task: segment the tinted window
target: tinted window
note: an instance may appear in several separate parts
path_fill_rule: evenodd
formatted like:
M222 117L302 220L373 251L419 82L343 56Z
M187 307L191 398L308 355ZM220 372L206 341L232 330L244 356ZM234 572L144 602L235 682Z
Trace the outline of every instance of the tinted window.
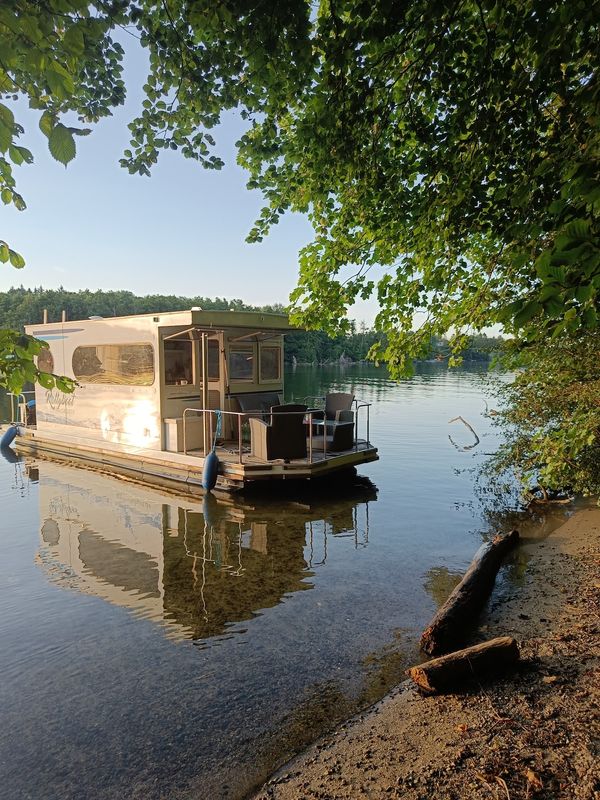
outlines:
M277 346L272 346L262 345L260 353L260 382L276 381L280 380L281 347Z
M207 366L208 378L210 380L219 380L220 375L219 360L220 351L219 350L219 342L215 340L208 340L208 349L207 358L208 362Z
M239 345L231 347L229 357L230 380L252 380L254 375L254 351L252 346L242 346Z
M193 356L193 343L189 340L164 340L164 367L165 381L166 385L189 385L194 383Z

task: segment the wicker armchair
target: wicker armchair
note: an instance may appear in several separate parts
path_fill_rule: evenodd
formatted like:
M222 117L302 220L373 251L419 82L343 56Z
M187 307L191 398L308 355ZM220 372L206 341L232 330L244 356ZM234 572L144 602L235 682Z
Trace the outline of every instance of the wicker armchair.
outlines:
M327 448L336 451L351 449L354 443L354 414L352 407L354 400L354 395L350 393L327 393L325 400L325 409L320 412L313 412L313 420L321 420L321 425L313 425L313 434L319 436L325 434L328 438Z
M343 422L349 422L353 421L352 406L354 399L354 395L350 393L327 393L325 400L325 419L334 423Z
M286 404L271 407L271 417L269 423L256 418L249 418L251 436L251 455L263 461L269 461L277 459L288 460L305 458L307 453L306 442L306 432L304 422L304 414L308 407L300 404Z

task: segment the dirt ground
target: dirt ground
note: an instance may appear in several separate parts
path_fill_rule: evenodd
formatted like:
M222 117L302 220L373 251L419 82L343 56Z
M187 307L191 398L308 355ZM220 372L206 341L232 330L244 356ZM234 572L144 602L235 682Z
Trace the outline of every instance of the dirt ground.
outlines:
M462 800L496 798L505 800L571 798L578 800L600 800L600 509L579 510L548 539L524 545L527 564L522 587L511 595L496 598L472 642L500 635L514 635L521 649L521 662L516 671L500 680L467 688L459 694L423 698L407 681L374 707L346 723L282 768L255 796L256 800L338 800L360 798L402 798L406 800Z

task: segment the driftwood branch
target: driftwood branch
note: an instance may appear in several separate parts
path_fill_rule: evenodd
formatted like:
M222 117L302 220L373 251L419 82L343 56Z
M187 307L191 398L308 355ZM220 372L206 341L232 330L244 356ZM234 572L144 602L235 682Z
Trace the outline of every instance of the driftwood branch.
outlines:
M544 487L539 485L532 488L528 491L526 496L529 500L528 507L535 505L567 505L573 502L573 496L565 496L553 491L549 491ZM541 493L541 497L536 494Z
M504 672L519 661L519 650L515 639L508 637L500 637L489 641L448 654L420 665L409 668L406 672L422 691L427 694L451 690L470 680Z
M499 413L496 409L489 409L487 401L484 399L485 408L485 412L483 412L483 416L488 417L496 416L500 414Z
M481 442L476 432L470 424L461 416L458 416L448 421L450 424L457 421L462 421L465 426L471 431L475 439L474 443L470 445L464 446L460 446L455 443L450 435L448 437L450 441L456 449L463 451L467 451L477 446Z
M469 625L476 619L493 587L496 575L506 554L517 542L519 538L518 531L514 530L505 535L498 535L490 542L481 546L475 555L467 571L444 604L438 611L422 635L421 640L421 647L428 655L437 655L451 650L463 641Z

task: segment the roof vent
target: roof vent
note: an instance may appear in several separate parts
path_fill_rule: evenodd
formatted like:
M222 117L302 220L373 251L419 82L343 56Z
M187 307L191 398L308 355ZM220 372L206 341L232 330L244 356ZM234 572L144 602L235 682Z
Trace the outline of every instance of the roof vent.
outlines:
M202 308L198 306L195 306L190 309L192 311L202 311Z

